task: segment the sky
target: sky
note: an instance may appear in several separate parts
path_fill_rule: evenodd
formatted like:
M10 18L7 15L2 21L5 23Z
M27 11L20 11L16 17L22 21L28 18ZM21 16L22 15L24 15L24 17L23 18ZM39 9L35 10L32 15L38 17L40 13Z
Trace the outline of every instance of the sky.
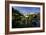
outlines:
M40 11L40 7L24 7L14 6L13 8L17 10L24 15L30 14L39 13Z

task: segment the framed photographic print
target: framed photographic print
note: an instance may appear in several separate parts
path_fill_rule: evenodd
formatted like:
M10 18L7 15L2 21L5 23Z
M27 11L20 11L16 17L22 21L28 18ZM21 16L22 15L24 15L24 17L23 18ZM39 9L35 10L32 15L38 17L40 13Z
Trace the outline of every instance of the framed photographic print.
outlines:
M38 32L44 32L44 22L45 20L44 19L45 15L44 17L45 12L44 14L45 10L44 12L45 8L44 10L45 4L44 3L36 2L26 2L14 1L6 1L5 8L5 15L6 25L5 23L6 27L5 25L5 31L6 33L4 34L11 34L24 33L31 33L35 32L33 33Z

